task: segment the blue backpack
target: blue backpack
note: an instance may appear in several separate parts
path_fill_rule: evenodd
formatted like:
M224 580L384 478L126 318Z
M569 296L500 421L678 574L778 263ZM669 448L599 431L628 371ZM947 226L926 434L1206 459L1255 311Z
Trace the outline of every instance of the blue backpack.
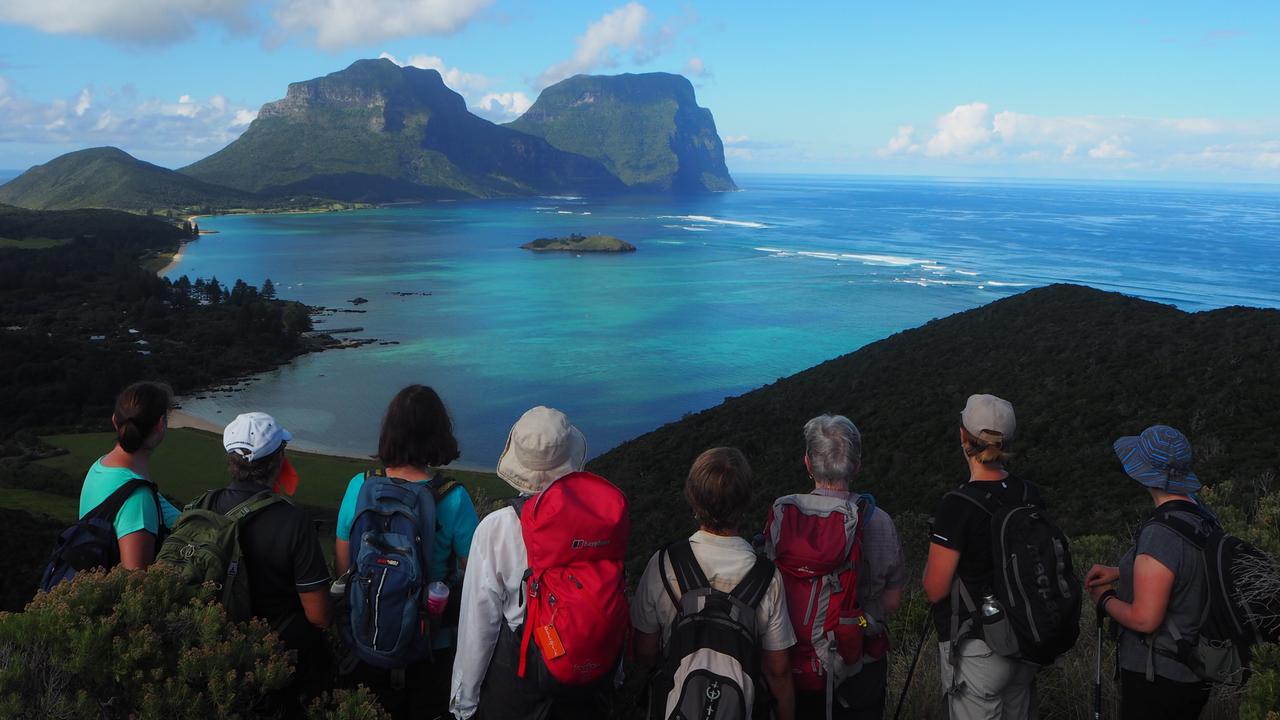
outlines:
M372 666L385 669L398 669L431 657L426 601L427 574L436 526L435 503L430 489L425 485L389 477L380 470L366 472L357 500L350 538L351 573L348 584L349 621L342 626L343 634L356 657Z
M126 482L86 515L62 532L42 576L39 589L48 592L58 585L73 578L78 572L99 568L110 569L120 563L119 547L114 524L115 519L123 505L138 488L146 488L151 492L160 523L161 537L157 538L156 549L160 547L165 531L158 493L154 484L146 480L136 478Z

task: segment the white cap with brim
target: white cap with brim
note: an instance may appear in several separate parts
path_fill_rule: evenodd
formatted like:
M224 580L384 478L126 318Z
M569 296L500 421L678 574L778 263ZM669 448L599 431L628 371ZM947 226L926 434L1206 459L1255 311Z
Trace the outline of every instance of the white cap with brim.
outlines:
M229 453L234 453L250 462L269 456L277 450L284 443L292 440L291 434L279 425L272 416L261 412L252 412L239 415L224 428L223 439L224 450Z
M976 394L969 397L961 416L962 425L969 434L987 443L996 444L1007 442L1013 438L1016 430L1016 420L1012 405L1007 401L990 394Z
M524 413L511 429L504 449L499 459L496 473L520 494L536 494L561 477L581 469L586 459L586 443L583 435L560 410L538 405Z

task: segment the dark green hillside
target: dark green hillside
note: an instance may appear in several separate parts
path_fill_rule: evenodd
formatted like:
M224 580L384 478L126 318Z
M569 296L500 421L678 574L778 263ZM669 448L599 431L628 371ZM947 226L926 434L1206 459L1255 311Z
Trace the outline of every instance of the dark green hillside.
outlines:
M398 66L386 59L357 61L342 71L308 81L290 84L286 98L264 105L257 118L240 138L219 152L180 171L194 178L248 191L272 193L312 193L347 200L378 201L470 196L485 197L547 193L606 193L624 189L620 182L595 160L556 149L542 139L492 124L468 112L462 97L445 86L438 71Z
M68 153L29 170L0 188L0 202L31 209L56 210L79 208L111 208L136 212L257 207L263 202L251 194L210 184L137 159L117 148L101 147Z
M957 437L960 411L969 393L992 392L1013 402L1020 422L1012 469L1043 486L1054 513L1069 532L1124 533L1147 499L1121 472L1110 448L1113 439L1161 421L1183 429L1197 448L1196 470L1209 484L1239 477L1242 488L1265 471L1280 469L1280 382L1280 311L1236 308L1189 314L1167 306L1077 286L1057 285L1031 291L898 334L629 441L593 461L590 467L619 483L632 499L635 552L644 554L693 527L687 513L671 512L692 459L702 450L719 444L740 447L750 459L760 486L751 523L762 523L764 509L774 496L806 488L801 428L806 419L826 411L848 415L864 433L863 487L892 512L932 512L942 493L967 479Z
M69 243L41 249L0 248L0 398L0 441L19 430L82 426L99 428L108 420L113 396L127 383L146 378L165 378L180 392L271 368L315 347L316 342L301 335L311 327L307 308L297 303L265 299L253 288L239 282L214 286L202 280L170 282L139 266L142 258L153 252L176 249L185 231L167 222L112 210L34 211L0 206L0 237L15 239L34 237L71 239Z
M558 148L600 160L629 187L652 191L699 192L737 189L725 166L723 146L710 111L697 105L692 84L682 76L662 73L607 76L577 75L544 89L530 110L507 126L545 139Z

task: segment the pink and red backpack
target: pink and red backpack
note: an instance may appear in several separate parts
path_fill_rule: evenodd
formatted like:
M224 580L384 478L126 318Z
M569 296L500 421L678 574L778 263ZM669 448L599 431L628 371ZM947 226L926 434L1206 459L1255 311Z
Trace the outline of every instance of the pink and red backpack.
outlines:
M791 651L793 677L797 690L827 691L829 704L833 687L860 670L865 656L880 657L887 649L887 638L873 628L873 622L858 604L858 571L862 556L863 525L875 508L869 497L844 499L813 494L794 494L777 499L765 527L766 549L781 573L786 594L788 610L798 641Z

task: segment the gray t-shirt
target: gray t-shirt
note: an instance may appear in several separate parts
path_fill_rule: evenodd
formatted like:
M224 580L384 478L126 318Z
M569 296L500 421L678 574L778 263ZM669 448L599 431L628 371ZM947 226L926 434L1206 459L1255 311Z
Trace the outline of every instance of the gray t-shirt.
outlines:
M1120 579L1117 595L1120 600L1133 602L1134 564L1137 555L1148 555L1172 572L1174 581L1166 613L1165 623L1172 623L1183 637L1193 641L1197 637L1207 598L1203 561L1200 550L1172 530L1162 525L1147 524L1141 530L1135 546L1124 555L1120 562ZM1130 631L1121 633L1119 657L1121 667L1126 670L1145 673L1148 666L1149 649L1144 635ZM1175 659L1156 652L1154 656L1155 675L1178 682L1195 682L1201 679L1189 668ZM1155 648L1176 652L1176 644L1167 624L1162 624L1154 636ZM1176 511L1175 516L1197 524L1206 522L1197 513Z

